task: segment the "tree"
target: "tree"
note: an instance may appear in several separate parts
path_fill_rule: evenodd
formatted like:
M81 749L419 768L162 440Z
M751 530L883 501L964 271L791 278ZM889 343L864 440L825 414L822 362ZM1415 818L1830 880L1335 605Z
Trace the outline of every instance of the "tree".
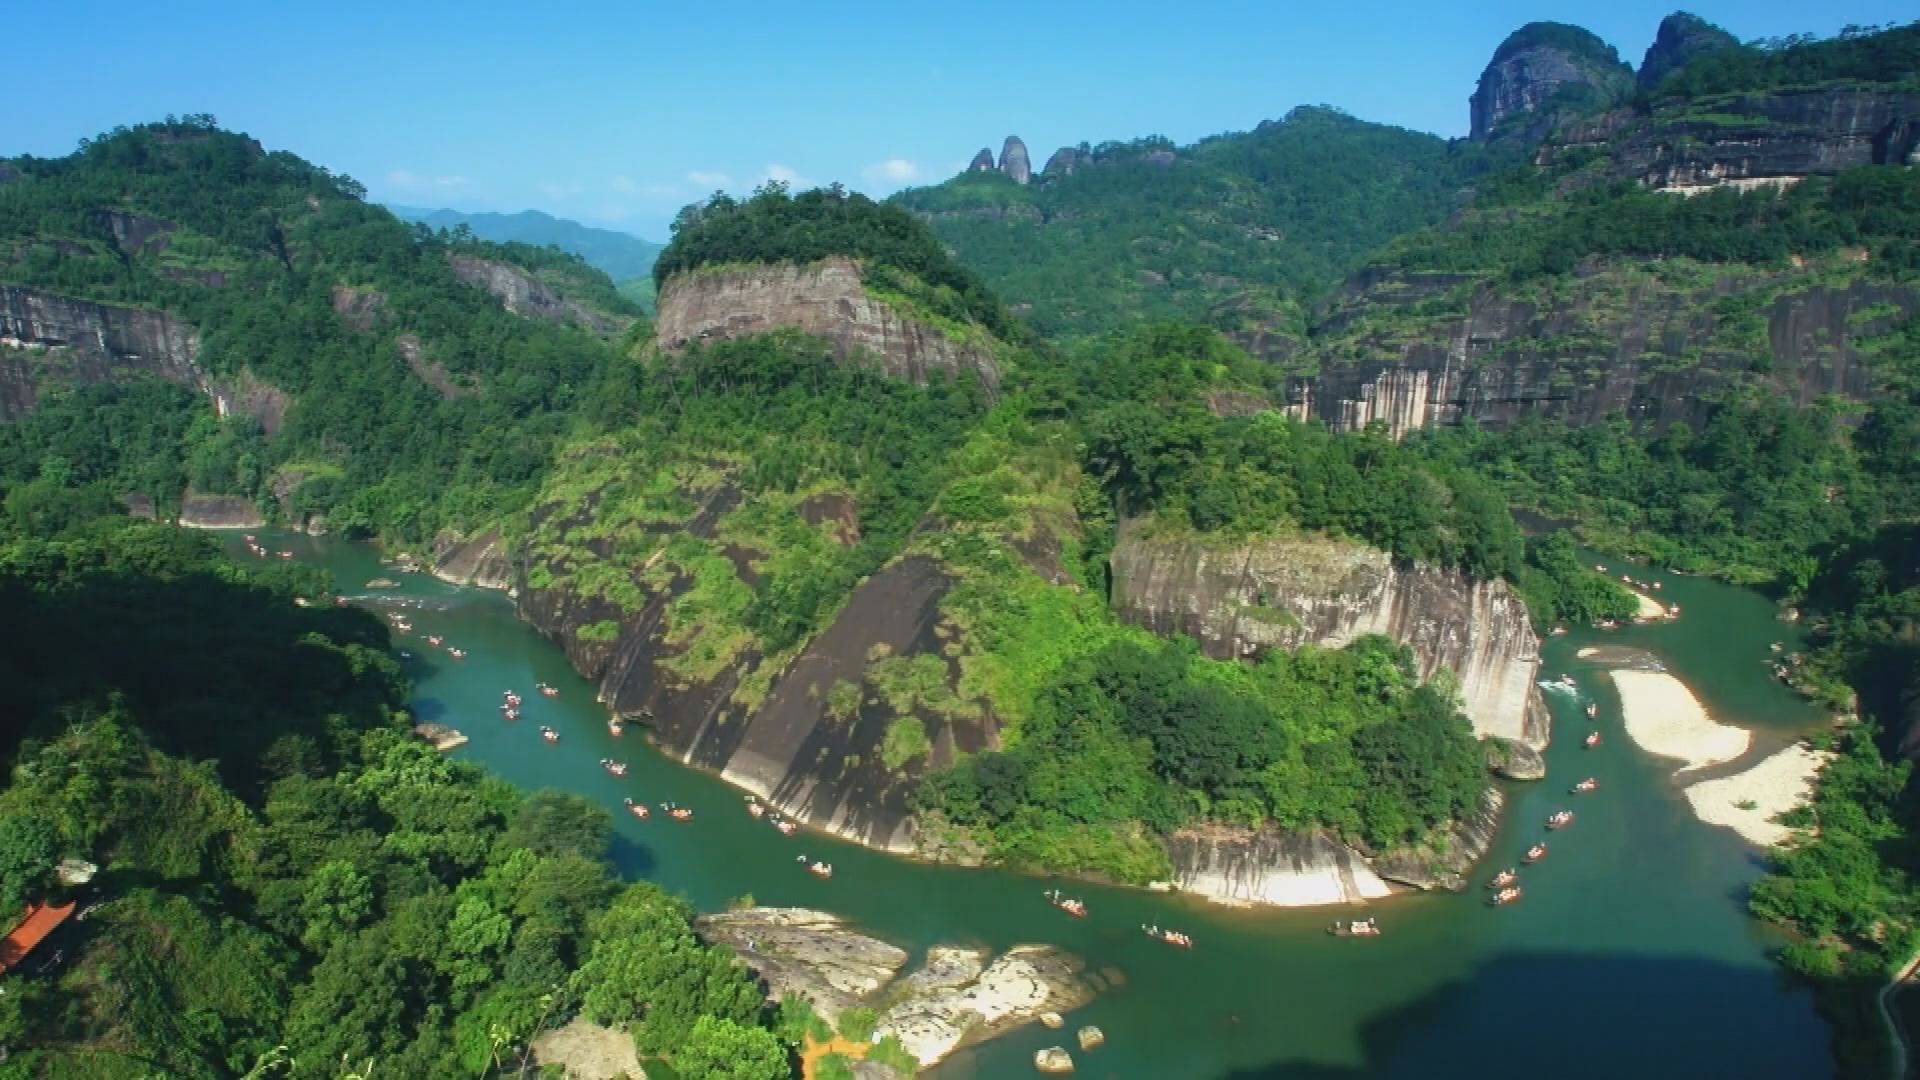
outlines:
M53 869L58 855L59 838L55 828L46 820L24 813L10 813L0 817L0 913L0 917L9 917L40 889Z
M773 1033L765 1029L711 1016L704 1016L697 1021L673 1059L674 1069L688 1080L785 1080L793 1074L788 1053Z

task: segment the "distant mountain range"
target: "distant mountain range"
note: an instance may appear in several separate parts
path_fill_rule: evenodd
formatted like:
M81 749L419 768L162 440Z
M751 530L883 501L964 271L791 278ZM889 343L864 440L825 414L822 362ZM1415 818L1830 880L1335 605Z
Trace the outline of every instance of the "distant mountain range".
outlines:
M515 213L468 213L447 209L431 209L388 204L388 209L401 219L449 229L465 223L478 238L496 242L516 242L553 247L578 255L618 283L649 276L663 245L624 232L589 226L532 209Z

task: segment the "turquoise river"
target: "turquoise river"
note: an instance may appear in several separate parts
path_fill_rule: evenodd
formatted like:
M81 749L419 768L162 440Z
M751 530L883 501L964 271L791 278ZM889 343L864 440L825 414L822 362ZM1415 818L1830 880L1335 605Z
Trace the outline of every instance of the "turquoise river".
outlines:
M1598 702L1603 744L1587 750L1581 701L1549 693L1557 727L1546 782L1510 785L1507 820L1487 867L1513 864L1581 775L1601 779L1545 862L1524 872L1525 899L1496 910L1481 895L1415 894L1371 905L1386 931L1381 939L1332 939L1324 929L1340 910L1227 909L1168 894L1074 884L1092 910L1084 922L1064 918L1040 897L1051 881L1014 873L916 864L808 833L788 840L744 814L738 791L647 748L637 730L613 739L589 683L572 673L559 649L517 620L506 596L383 568L371 546L277 534L269 542L333 572L341 592L378 609L407 604L415 633L396 642L411 653L419 718L455 724L472 739L456 753L524 786L567 789L615 810L616 860L626 874L655 882L709 911L748 893L760 904L809 906L832 911L912 952L937 943L1055 943L1126 979L1053 1032L1034 1026L957 1053L936 1071L943 1078L1033 1075L1031 1055L1086 1022L1105 1029L1107 1046L1075 1057L1080 1076L1136 1078L1451 1076L1581 1077L1810 1077L1831 1073L1826 1032L1807 993L1784 980L1767 956L1779 942L1745 913L1743 895L1761 863L1733 833L1693 819L1670 777L1672 766L1636 750L1622 732L1611 681L1574 654L1589 643L1632 645L1655 652L1722 720L1757 729L1757 753L1819 723L1812 710L1767 676L1768 643L1792 634L1759 595L1694 578L1664 576L1666 598L1683 603L1683 619L1611 633L1579 632L1546 643L1542 676L1572 672L1585 699ZM635 820L618 810L623 795L694 808L692 826ZM1186 953L1147 940L1137 928L1147 922L1187 930L1197 945ZM495 709L507 687L527 695L524 719L508 724ZM835 877L819 881L795 868L800 850L835 863ZM632 772L618 780L596 766L610 754L629 760ZM428 633L468 651L462 662L424 644ZM546 746L536 734L541 723L560 729L562 741ZM401 587L369 593L365 583L386 574ZM552 700L530 693L539 680L561 688Z

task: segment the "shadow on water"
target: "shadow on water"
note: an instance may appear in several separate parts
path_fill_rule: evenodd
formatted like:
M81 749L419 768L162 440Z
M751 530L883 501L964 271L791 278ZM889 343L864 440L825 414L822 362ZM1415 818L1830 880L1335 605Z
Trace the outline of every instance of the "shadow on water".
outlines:
M1566 1078L1832 1076L1823 1038L1794 1060L1783 1058L1778 1038L1729 1039L1700 1036L1699 1031L1770 1031L1776 1023L1806 1023L1754 1004L1781 1000L1771 993L1786 977L1773 969L1737 967L1702 959L1563 953L1529 953L1503 957L1477 969L1471 978L1440 983L1412 1001L1366 1021L1360 1029L1365 1061L1353 1067L1287 1060L1217 1073L1227 1080L1310 1080L1369 1077L1484 1077L1488 1075ZM1534 1002L1528 1012L1516 1013L1510 1005L1516 999ZM1087 1075L1102 1076L1095 1056L1089 1055ZM1712 1015L1742 1009L1745 1016Z
M609 853L611 860L627 880L645 879L652 875L657 865L657 857L651 848L616 831L612 836Z

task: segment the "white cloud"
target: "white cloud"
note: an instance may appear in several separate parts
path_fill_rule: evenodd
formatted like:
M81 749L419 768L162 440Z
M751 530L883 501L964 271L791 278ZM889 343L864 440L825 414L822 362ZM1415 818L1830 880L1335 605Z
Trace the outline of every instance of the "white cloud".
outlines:
M547 197L554 200L566 200L584 193L586 189L585 185L578 182L549 182L538 185L538 190Z
M641 188L644 194L657 197L676 197L682 194L682 189L679 185L671 183L650 183Z
M791 167L780 163L772 163L767 166L763 179L781 183L796 189L810 186L810 182Z
M901 158L892 158L866 166L862 171L863 176L870 182L878 184L907 184L922 178L923 172L916 162Z
M612 178L609 182L609 188L613 191L619 193L630 193L637 190L637 186L631 178L623 175L619 175Z
M724 189L733 183L731 176L725 172L693 170L687 173L686 178L692 184L705 190Z
M424 176L405 169L397 169L390 172L386 178L388 183L396 188L411 191L440 190L464 187L470 183L467 177L457 175L437 176Z

